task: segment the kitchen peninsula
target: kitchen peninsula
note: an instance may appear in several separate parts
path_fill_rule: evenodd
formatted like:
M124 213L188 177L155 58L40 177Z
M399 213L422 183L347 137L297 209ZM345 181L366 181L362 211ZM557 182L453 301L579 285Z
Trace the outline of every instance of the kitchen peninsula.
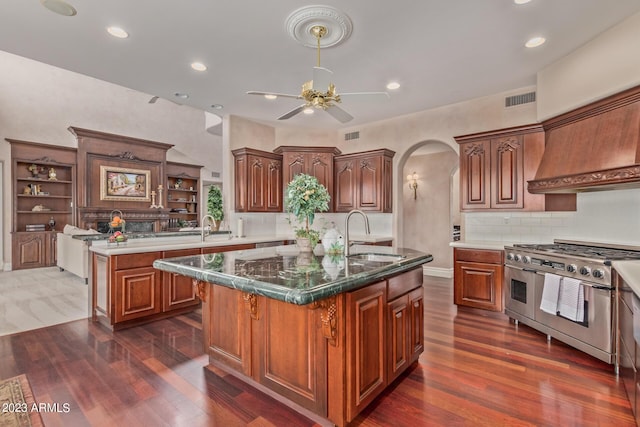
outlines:
M153 268L192 278L202 301L204 343L211 365L224 369L302 412L341 426L346 425L417 359L423 350L423 313L422 264L432 261L431 255L401 248L360 245L354 247L350 257L300 253L295 246L283 246L155 260Z

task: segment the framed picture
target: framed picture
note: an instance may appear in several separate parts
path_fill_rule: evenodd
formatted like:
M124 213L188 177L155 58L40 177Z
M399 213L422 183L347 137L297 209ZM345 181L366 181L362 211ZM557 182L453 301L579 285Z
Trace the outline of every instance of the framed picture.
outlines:
M140 201L150 201L150 170L143 170L106 166L100 166L100 196L101 200Z

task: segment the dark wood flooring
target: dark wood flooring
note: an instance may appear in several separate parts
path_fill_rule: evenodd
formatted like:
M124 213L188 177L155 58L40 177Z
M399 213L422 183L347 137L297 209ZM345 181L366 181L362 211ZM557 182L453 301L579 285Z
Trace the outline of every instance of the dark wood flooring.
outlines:
M459 308L452 304L452 280L425 278L425 351L417 365L395 383L354 421L353 426L629 426L635 425L622 383L614 376L613 367L554 340L548 344L545 336L523 325L516 327L504 314ZM0 379L27 373L37 403L58 403L59 411L53 405L42 416L47 427L60 426L313 426L314 422L219 370L206 369L207 357L203 355L199 313L193 313L114 333L86 320L0 337Z

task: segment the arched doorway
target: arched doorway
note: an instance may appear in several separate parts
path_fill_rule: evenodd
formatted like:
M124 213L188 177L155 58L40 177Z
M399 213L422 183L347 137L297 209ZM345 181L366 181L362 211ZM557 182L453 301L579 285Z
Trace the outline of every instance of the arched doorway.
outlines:
M452 250L449 244L453 238L453 227L460 224L459 195L459 157L451 146L441 141L425 141L412 146L398 163L398 174L399 190L396 194L396 201L398 209L397 231L399 245L433 254L434 260L425 266L425 274L452 278L453 267ZM418 177L415 191L409 187L407 176L415 173Z

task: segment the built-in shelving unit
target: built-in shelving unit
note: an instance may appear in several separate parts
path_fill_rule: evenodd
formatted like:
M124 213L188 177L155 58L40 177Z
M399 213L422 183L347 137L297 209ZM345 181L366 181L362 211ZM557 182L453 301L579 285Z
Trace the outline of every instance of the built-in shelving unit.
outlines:
M7 139L11 144L12 156L13 203L12 228L13 244L12 269L19 269L50 266L56 263L55 245L56 231L61 231L65 224L75 224L74 203L75 199L76 149Z
M169 230L174 230L186 226L198 226L201 211L200 206L200 170L203 166L185 164L173 162L167 162L167 200L166 207L170 209Z

